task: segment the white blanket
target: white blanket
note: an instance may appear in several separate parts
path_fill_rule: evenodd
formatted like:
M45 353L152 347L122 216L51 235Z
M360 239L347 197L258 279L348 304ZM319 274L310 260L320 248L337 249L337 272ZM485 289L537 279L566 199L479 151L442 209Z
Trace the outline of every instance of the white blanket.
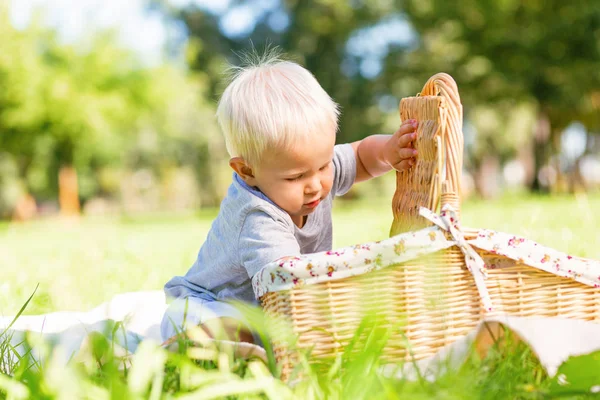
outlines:
M103 334L127 351L134 353L141 340L148 339L161 343L160 322L167 305L163 291L151 291L147 292L134 292L117 295L111 300L87 312L58 312L34 316L20 316L5 335L21 354L25 353L26 349L22 344L27 332L33 334L32 343L38 338L45 339L54 345L60 345L63 349L67 359L75 355L89 335L94 332ZM10 325L14 317L0 317L0 333ZM42 356L34 346L32 353L35 359L43 362Z

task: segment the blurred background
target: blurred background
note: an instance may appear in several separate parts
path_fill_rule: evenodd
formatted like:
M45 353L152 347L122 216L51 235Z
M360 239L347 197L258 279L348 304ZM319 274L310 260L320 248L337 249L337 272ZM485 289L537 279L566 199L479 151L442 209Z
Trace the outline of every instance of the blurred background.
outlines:
M459 2L433 0L0 0L0 218L22 220L61 213L98 215L198 209L218 205L231 179L224 143L214 116L217 101L224 88L224 71L228 63L238 64L240 51L276 46L311 71L343 110L337 142L348 142L376 133L393 133L399 124L398 104L401 98L417 94L429 76L441 71L451 74L458 83L465 112L465 195L491 199L507 191L570 193L598 190L600 183L600 6L596 0L467 0ZM355 197L393 193L395 182L392 176L350 194Z

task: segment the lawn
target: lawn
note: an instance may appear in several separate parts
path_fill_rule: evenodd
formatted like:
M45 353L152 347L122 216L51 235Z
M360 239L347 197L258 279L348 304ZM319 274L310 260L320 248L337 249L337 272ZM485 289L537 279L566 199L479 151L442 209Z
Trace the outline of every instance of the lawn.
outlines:
M0 283L0 315L14 315L39 283L39 288L25 314L36 314L59 310L83 311L94 307L119 293L131 291L160 289L172 275L184 274L193 262L199 248L206 236L217 210L205 210L189 214L83 219L79 221L53 219L24 224L0 224L0 264L3 268ZM463 226L487 228L522 235L559 250L590 258L600 258L600 238L596 225L600 218L594 210L600 210L600 195L572 197L532 197L510 196L494 201L470 201L462 206ZM387 198L356 201L337 201L334 211L334 247L338 247L387 238L392 218L390 202Z
M25 383L30 395L43 391L51 398L61 398L51 384L57 379L68 381L62 388L72 386L74 393L96 393L88 398L160 398L161 394L171 395L187 393L194 398L217 398L221 395L243 393L255 398L543 398L552 384L528 349L522 347L512 352L497 350L484 360L472 359L459 371L446 373L434 384L425 381L411 382L387 380L376 372L378 343L375 339L352 359L345 360L346 370L332 365L327 374L309 373L306 383L291 390L273 379L264 365L218 356L193 362L186 356L144 348L131 370L119 372L111 358L68 372L49 369L40 373L13 370L18 380ZM78 221L53 219L23 224L0 224L0 264L3 270L0 285L0 315L14 315L39 283L39 288L24 314L36 314L59 310L84 311L108 300L118 293L142 290L158 290L174 274L184 274L193 261L217 211L204 210L194 213L173 215L125 216L106 218L86 218ZM600 210L600 194L563 197L540 197L512 195L493 201L467 201L462 208L463 226L483 227L522 235L571 254L600 259L600 243L594 210ZM387 238L392 217L389 198L354 201L339 200L334 210L334 247ZM2 389L11 385L0 373L0 399L7 398ZM182 383L184 374L195 383L187 386Z

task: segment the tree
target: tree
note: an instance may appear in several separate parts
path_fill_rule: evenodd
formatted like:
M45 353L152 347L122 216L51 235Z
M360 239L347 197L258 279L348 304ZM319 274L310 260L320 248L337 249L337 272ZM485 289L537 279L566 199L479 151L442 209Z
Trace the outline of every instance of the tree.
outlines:
M379 133L385 121L385 111L376 106L378 97L389 92L386 80L362 76L357 66L361 60L349 54L346 47L349 39L361 29L371 27L387 17L396 13L393 2L386 2L308 1L289 1L275 2L273 7L260 13L251 32L239 36L229 37L221 31L219 24L223 16L211 14L197 7L191 7L172 12L186 23L191 39L192 48L196 49L189 59L191 68L206 75L209 81L211 100L216 101L223 89L225 62L236 64L240 62L237 53L255 48L260 52L268 45L280 47L288 57L300 63L313 73L324 88L341 107L342 111L338 141L343 142L359 139L374 133ZM235 2L231 8L251 6L251 2ZM289 23L280 25L273 23L274 19L287 19Z
M200 76L191 74L179 67L164 65L147 71L150 83L147 92L147 111L139 118L136 142L127 151L125 166L132 169L149 168L158 176L166 174L170 169L192 166L200 190L200 206L217 206L226 190L221 183L226 181L223 177L224 173L229 174L224 141L219 131L215 117L215 105L206 100L208 88L207 81Z
M439 0L413 0L405 2L405 10L420 39L420 46L410 55L400 59L412 72L442 70L451 73L468 94L465 98L468 107L474 104L495 104L498 100L531 103L536 106L537 122L532 134L535 165L535 174L532 189L541 189L538 173L541 167L549 163L551 155L559 150L561 132L569 122L589 114L591 99L600 87L600 73L597 66L600 61L600 47L597 42L600 35L600 8L595 1L583 0L564 2L559 0L543 1L536 0L524 2L513 0L486 2L471 0L458 3Z
M58 196L61 209L65 214L79 213L79 199L87 200L101 191L100 173L108 169L115 171L126 169L149 168L159 177L172 167L193 166L201 189L202 205L216 205L224 189L218 186L223 171L216 167L225 153L223 142L214 120L215 104L206 100L208 83L204 73L191 74L183 65L167 64L151 67L142 64L134 52L119 45L113 31L92 32L74 43L67 44L59 42L55 31L34 23L21 31L12 27L6 12L0 14L0 84L0 162L24 181L23 188L42 200ZM0 200L0 208L10 206ZM0 180L6 180L4 172Z
M90 177L98 166L115 161L122 156L142 110L147 102L144 96L148 79L131 52L118 47L111 32L95 36L87 43L83 41L74 45L65 45L58 42L55 32L33 25L22 31L15 30L5 19L1 25L3 50L0 60L0 78L3 88L0 98L0 147L17 158L21 171L29 180L29 188L40 195L47 196L58 191L61 209L66 214L78 213L81 184L83 182L84 195L94 191L95 179Z

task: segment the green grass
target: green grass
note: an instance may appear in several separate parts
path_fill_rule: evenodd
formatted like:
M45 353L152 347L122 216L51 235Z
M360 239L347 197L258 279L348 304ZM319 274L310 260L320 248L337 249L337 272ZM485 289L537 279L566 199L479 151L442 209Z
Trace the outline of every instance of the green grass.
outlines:
M161 289L163 284L173 275L185 273L194 260L216 214L216 210L204 210L200 213L119 218L85 219L78 222L54 219L24 224L0 224L0 264L3 268L0 283L0 315L14 315L39 282L39 290L24 314L35 314L61 310L85 311L123 292ZM593 210L600 210L600 195L586 197L508 197L494 202L472 201L462 205L463 226L493 229L525 236L548 246L583 257L600 259L600 239L596 226L600 219ZM389 199L376 199L357 202L338 201L334 211L334 247L338 247L382 239L388 236L392 215Z
M261 363L236 360L229 354L216 352L213 359L193 360L184 354L169 353L149 347L136 356L138 367L125 370L119 369L120 361L111 356L110 345L99 340L94 354L89 355L89 362L61 370L51 363L41 372L23 362L12 366L8 370L15 379L8 379L0 373L0 399L5 398L8 385L18 386L12 393L26 392L37 397L58 398L61 390L73 390L63 396L85 393L96 394L92 398L153 398L202 391L200 398L210 398L211 394L244 394L249 398L440 398L452 399L473 398L541 398L547 396L550 383L528 348L520 348L516 351L497 350L484 360L470 359L461 370L446 373L434 383L423 381L390 380L377 371L383 333L375 328L366 334L373 339L360 344L365 347L353 358L343 358L344 369L333 363L324 375L306 366L306 382L291 389L272 379L268 368ZM91 219L78 221L53 219L25 224L0 224L0 264L3 270L0 285L0 315L16 315L39 283L37 291L23 313L36 314L60 310L85 311L126 291L157 290L171 277L188 271L217 211L204 209L201 213ZM600 195L575 197L539 197L509 196L496 201L470 201L462 206L463 226L495 229L524 236L571 254L600 259L600 237L597 233L595 210L600 210ZM358 202L338 201L334 213L334 247L387 238L392 217L389 198L364 200ZM0 352L11 351L1 345ZM56 386L56 379L66 384Z

